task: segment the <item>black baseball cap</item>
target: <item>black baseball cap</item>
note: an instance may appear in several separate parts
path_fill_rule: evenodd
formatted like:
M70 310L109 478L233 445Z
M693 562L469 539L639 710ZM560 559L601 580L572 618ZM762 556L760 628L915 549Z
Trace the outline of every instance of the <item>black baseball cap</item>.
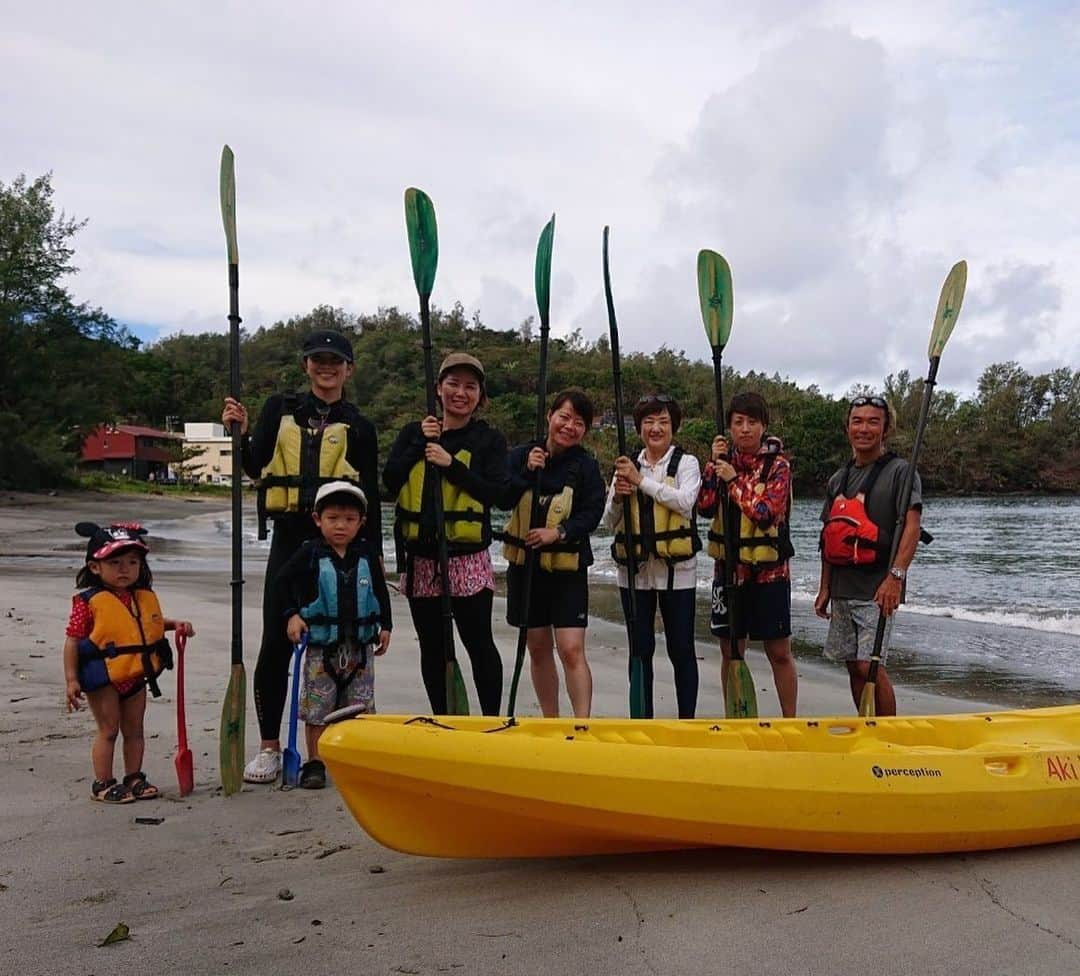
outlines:
M302 355L306 357L319 353L330 353L340 357L349 363L353 363L354 357L353 348L350 341L341 333L331 330L319 330L312 333L306 340L302 350Z

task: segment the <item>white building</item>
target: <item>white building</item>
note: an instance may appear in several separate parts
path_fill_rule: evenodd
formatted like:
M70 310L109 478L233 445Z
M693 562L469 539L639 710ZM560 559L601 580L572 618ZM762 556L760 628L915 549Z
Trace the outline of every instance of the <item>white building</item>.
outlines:
M184 477L204 483L231 484L232 464L232 439L221 423L184 423L183 447L187 449L202 449L202 453L183 464Z

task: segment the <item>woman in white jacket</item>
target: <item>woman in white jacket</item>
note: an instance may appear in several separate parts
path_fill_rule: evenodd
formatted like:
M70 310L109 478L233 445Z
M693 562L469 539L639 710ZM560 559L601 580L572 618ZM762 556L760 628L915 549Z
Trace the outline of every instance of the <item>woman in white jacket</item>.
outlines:
M701 481L700 462L672 443L683 417L678 402L664 394L651 394L640 398L633 412L635 426L645 445L636 460L618 457L602 523L616 535L612 551L618 566L618 579L624 610L628 610L629 596L626 563L627 534L624 525L624 500L631 499L631 538L637 562L634 642L642 659L646 718L653 718L653 657L655 649L655 614L659 605L669 657L673 665L679 719L695 717L699 679L694 636L696 585L696 555L702 546L696 529L696 504Z

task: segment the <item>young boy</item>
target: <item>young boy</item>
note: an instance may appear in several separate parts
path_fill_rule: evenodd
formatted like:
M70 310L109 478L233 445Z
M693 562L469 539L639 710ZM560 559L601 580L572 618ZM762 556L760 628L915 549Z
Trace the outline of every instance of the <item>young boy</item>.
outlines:
M358 539L367 511L367 498L358 486L341 480L322 485L316 493L313 516L321 538L305 541L280 570L275 580L279 607L285 608L286 632L291 643L299 643L305 631L308 637L299 717L304 721L308 760L301 769L300 786L307 789L322 789L326 781L325 767L318 755L318 742L330 712L348 706L360 706L364 712L374 712L374 656L385 654L390 644L392 624L389 596L381 564L368 543Z

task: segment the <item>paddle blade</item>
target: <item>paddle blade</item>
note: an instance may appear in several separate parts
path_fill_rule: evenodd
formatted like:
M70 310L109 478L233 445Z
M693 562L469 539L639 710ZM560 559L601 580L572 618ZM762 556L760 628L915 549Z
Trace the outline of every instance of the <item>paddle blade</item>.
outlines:
M944 283L940 295L929 344L928 356L931 360L939 358L955 326L965 293L967 276L967 268L966 261L961 260L954 265Z
M244 665L240 663L232 666L222 710L219 740L219 761L221 782L225 795L230 795L241 790L243 769L246 695L246 677Z
M446 661L446 678L447 714L465 716L469 715L469 704L464 679L459 665L456 659Z
M629 705L630 703L630 718L639 719L645 718L645 700L643 666L641 658L634 655L631 659Z
M731 331L733 315L733 286L730 268L726 260L715 251L704 249L699 252L697 267L699 297L703 321L710 345L715 348L723 348L727 343Z
M301 765L301 758L297 748L287 747L283 750L282 759L282 780L283 786L294 787L298 785Z
M234 156L230 147L225 145L222 151L220 169L220 188L221 210L227 245L228 264L238 264L238 252L236 226Z
M545 226L540 236L537 247L535 269L535 289L538 308L541 324L546 325L549 320L550 281L555 221L555 214Z
M194 783L193 755L190 749L182 749L177 752L175 759L175 765L180 796L187 796L194 790Z
M860 717L873 718L876 713L876 684L868 681L864 684L860 699L858 713Z
M756 694L751 673L744 659L732 659L728 666L728 678L725 690L725 713L727 718L756 718L757 714Z
M436 218L433 205L427 194L417 188L408 188L405 192L405 208L406 222L414 280L419 296L430 296L434 284L438 258L438 244Z

